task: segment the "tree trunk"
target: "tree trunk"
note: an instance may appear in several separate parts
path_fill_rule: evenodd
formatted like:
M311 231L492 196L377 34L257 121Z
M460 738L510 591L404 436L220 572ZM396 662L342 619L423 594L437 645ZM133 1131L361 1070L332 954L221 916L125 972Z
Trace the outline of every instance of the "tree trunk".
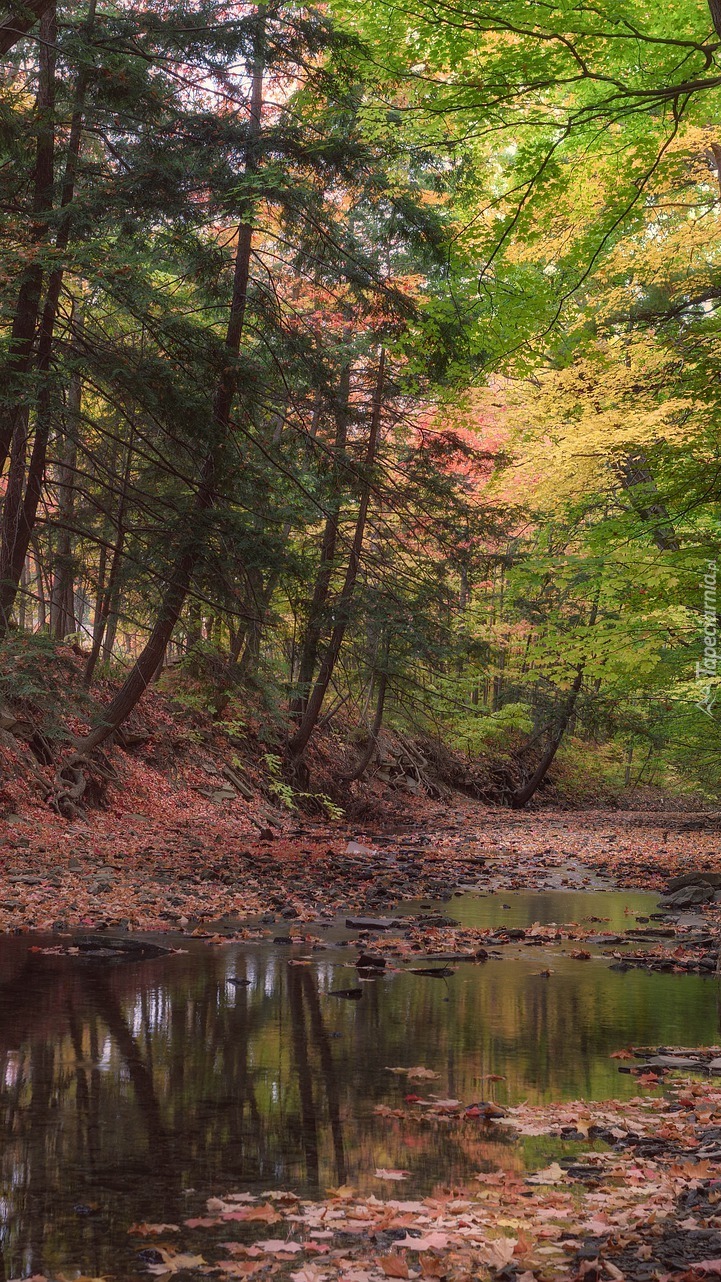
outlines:
M57 510L59 530L54 562L50 609L52 634L59 640L76 630L76 615L74 597L74 574L72 537L70 528L74 510L74 487L81 405L82 387L79 373L75 370L71 377L68 393L65 432L61 457L57 471Z
M31 365L42 291L43 269L40 261L31 264L24 273L20 284L13 319L8 358L3 377L5 405L0 415L0 475L4 469L14 436L27 430L28 412L24 383ZM36 104L37 118L36 154L33 181L33 200L30 244L37 245L48 236L48 215L52 209L54 170L54 116L56 55L55 51L56 31L55 2L51 0L46 6L40 29L39 80Z
M302 755L316 726L347 628L350 608L360 565L371 491L372 471L375 462L380 429L385 367L385 350L381 348L374 393L371 424L365 462L365 477L350 555L343 588L336 604L336 622L317 677L297 731L288 744L290 756L297 759Z
M25 459L27 443L27 410L13 437L8 489L0 536L0 639L7 631L25 559L34 528L45 476L46 456L52 418L52 397L50 376L55 326L64 272L60 265L50 273L39 333L37 367L40 381L33 446L25 480ZM61 215L55 241L56 254L62 254L69 244L72 224L70 209L74 196L84 117L84 105L89 76L88 68L83 67L77 78L60 203ZM52 182L54 135L53 123L55 67L53 46L52 59L47 75L48 91L49 136L44 144L48 154L43 164L52 197ZM54 24L54 10L43 19L43 28L48 22ZM94 5L90 7L87 22L90 27L94 20ZM25 494L21 502L24 482Z
M291 704L291 713L295 719L300 720L306 708L317 659L318 650L323 632L323 622L331 581L337 544L341 506L341 477L347 444L351 367L348 363L341 371L335 415L336 429L334 445L333 492L325 524L321 545L319 565L309 608L307 625L300 649L298 680L298 692Z
M584 665L580 665L578 669L560 720L557 725L548 746L541 759L536 769L526 783L513 794L511 800L512 808L519 809L526 805L541 785L547 774L563 739L567 727L575 707L578 695L582 684Z
M12 13L0 23L0 54L7 54L18 41L32 29L54 5L54 0L26 0L19 10Z
M643 521L651 524L651 534L656 547L661 551L679 551L680 545L673 524L664 503L657 493L654 479L644 455L640 454L628 455L616 468L624 490L628 493L632 508ZM639 494L637 489L642 486L646 488L646 498Z
M113 734L132 711L144 693L163 659L167 645L185 602L203 545L203 524L215 501L214 483L217 467L227 443L236 378L235 366L242 338L249 280L252 234L251 225L241 225L238 230L233 287L225 344L230 360L220 378L213 404L214 439L204 459L194 503L154 626L127 679L108 707L103 709L102 720L80 743L79 750L85 753L98 746ZM255 144L260 132L262 106L264 7L258 7L259 26L256 57L252 75L249 142L246 168L248 172L255 169Z
M370 729L367 745L356 765L350 773L341 776L344 781L351 782L360 779L367 769L377 748L378 737L382 724L388 681L388 674L385 669L381 674L378 682L375 713L373 723Z
M107 582L101 588L99 584L91 650L82 681L87 690L91 685L111 613L117 606L120 573L124 548L126 530L125 525L125 515L129 489L133 455L134 431L131 426L127 449L126 460L116 520L116 535ZM102 573L99 577L104 578L105 563L107 554L104 547L101 554L101 567ZM112 653L112 639L108 650Z
M531 799L544 780L552 764L574 712L581 687L586 663L585 658L578 668L560 719L555 728L547 748L534 772L525 784L514 792L511 798L511 808L520 809ZM591 608L588 626L593 627L596 621L600 594L600 584Z

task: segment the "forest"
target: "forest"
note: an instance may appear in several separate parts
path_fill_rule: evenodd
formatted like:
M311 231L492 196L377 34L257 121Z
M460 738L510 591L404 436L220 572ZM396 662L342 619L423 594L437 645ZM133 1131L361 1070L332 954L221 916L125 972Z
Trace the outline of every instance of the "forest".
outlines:
M54 705L33 752L74 778L138 715L151 685L190 715L202 707L220 727L260 724L287 788L307 786L314 740L335 734L346 780L372 770L384 729L459 755L456 772L490 761L484 794L516 807L528 804L561 759L567 776L617 793L649 782L714 799L718 794L716 561L718 554L718 230L721 196L721 135L717 126L721 16L714 0L677 0L652 15L643 4L338 0L322 4L28 2L10 6L0 28L5 63L1 112L0 636L5 728Z

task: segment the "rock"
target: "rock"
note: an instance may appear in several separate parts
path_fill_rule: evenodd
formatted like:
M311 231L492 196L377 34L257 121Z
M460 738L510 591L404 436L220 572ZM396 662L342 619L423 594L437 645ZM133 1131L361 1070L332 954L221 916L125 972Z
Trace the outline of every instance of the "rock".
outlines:
M676 890L695 885L704 884L711 886L715 889L721 889L721 873L700 870L695 871L670 879L668 883L668 890L672 892Z
M113 890L114 884L110 878L100 878L88 886L88 892L92 895L107 893Z
M646 1066L656 1067L671 1069L689 1069L706 1068L706 1063L702 1060L688 1057L659 1054L648 1058L646 1062Z
M406 924L402 919L394 918L367 918L363 917L357 918L348 917L345 922L346 928L371 931L381 931L398 928Z
M373 849L356 841L349 841L346 846L345 854L367 855L372 856L375 852Z
M386 967L386 959L378 954L368 953L363 952L358 958L355 964L358 969L381 969Z
M113 937L88 935L76 937L75 944L82 953L96 955L101 950L111 950L115 953L124 955L131 959L145 959L163 956L171 954L173 950L169 947L154 942L136 939L124 938L119 940Z
M714 896L714 889L710 884L701 882L687 885L673 891L661 900L659 906L664 909L685 909L710 901Z
M210 794L210 800L216 804L236 799L237 795L236 791L229 787L224 787L214 790Z

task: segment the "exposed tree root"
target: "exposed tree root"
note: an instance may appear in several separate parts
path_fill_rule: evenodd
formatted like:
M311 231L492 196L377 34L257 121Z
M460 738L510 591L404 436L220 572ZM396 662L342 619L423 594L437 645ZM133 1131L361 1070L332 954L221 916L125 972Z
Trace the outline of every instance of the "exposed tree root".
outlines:
M71 819L84 818L86 813L81 801L96 805L101 803L107 783L117 778L117 773L105 753L97 749L91 756L77 751L57 768L53 785L46 799L49 806L64 817Z

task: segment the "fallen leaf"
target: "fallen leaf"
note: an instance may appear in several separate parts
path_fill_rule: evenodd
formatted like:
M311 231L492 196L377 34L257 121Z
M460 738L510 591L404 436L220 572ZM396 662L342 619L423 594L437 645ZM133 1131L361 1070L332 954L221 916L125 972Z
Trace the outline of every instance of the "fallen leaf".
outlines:
M547 1167L537 1172L533 1175L527 1178L526 1182L534 1184L553 1184L562 1182L566 1177L566 1172L557 1162L553 1162Z
M485 1243L479 1248L478 1253L483 1263L494 1269L503 1269L511 1262L516 1244L516 1238L500 1238Z
M419 1260L420 1265L421 1275L425 1278L441 1278L445 1277L448 1265L439 1257L423 1254Z
M378 1261L386 1277L408 1279L409 1275L408 1265L404 1256L392 1254L391 1255L380 1257Z
M409 1177L410 1172L405 1170L397 1170L381 1168L377 1168L374 1173L376 1178L380 1179L396 1181L404 1180Z
M449 1237L447 1233L435 1231L420 1237L410 1237L407 1233L404 1238L396 1240L395 1246L421 1252L429 1250L443 1250L448 1247Z
M268 1253L291 1254L303 1251L303 1247L300 1243L290 1240L288 1241L280 1239L274 1240L270 1239L256 1242L255 1245Z
M320 1282L327 1275L311 1262L305 1265L299 1270L290 1274L291 1279L295 1282Z
M269 1202L259 1206L246 1207L226 1212L221 1217L225 1220L242 1222L247 1221L260 1221L270 1224L279 1222L283 1218Z
M174 1224L158 1223L150 1223L142 1222L130 1226L127 1231L131 1234L146 1236L158 1234L159 1235L168 1232L179 1232L179 1226Z
M155 1275L160 1275L178 1272L184 1270L191 1270L203 1266L206 1262L202 1256L189 1254L175 1253L161 1247L156 1248L162 1258L162 1263L152 1263L145 1266L147 1270ZM80 1282L80 1278L75 1281Z
M251 1276L255 1272L261 1271L267 1267L267 1261L254 1261L222 1260L217 1263L217 1268L230 1276L245 1277Z
M436 1080L439 1076L439 1074L422 1066L418 1066L409 1068L401 1067L390 1067L385 1070L400 1075L405 1075L412 1080Z

